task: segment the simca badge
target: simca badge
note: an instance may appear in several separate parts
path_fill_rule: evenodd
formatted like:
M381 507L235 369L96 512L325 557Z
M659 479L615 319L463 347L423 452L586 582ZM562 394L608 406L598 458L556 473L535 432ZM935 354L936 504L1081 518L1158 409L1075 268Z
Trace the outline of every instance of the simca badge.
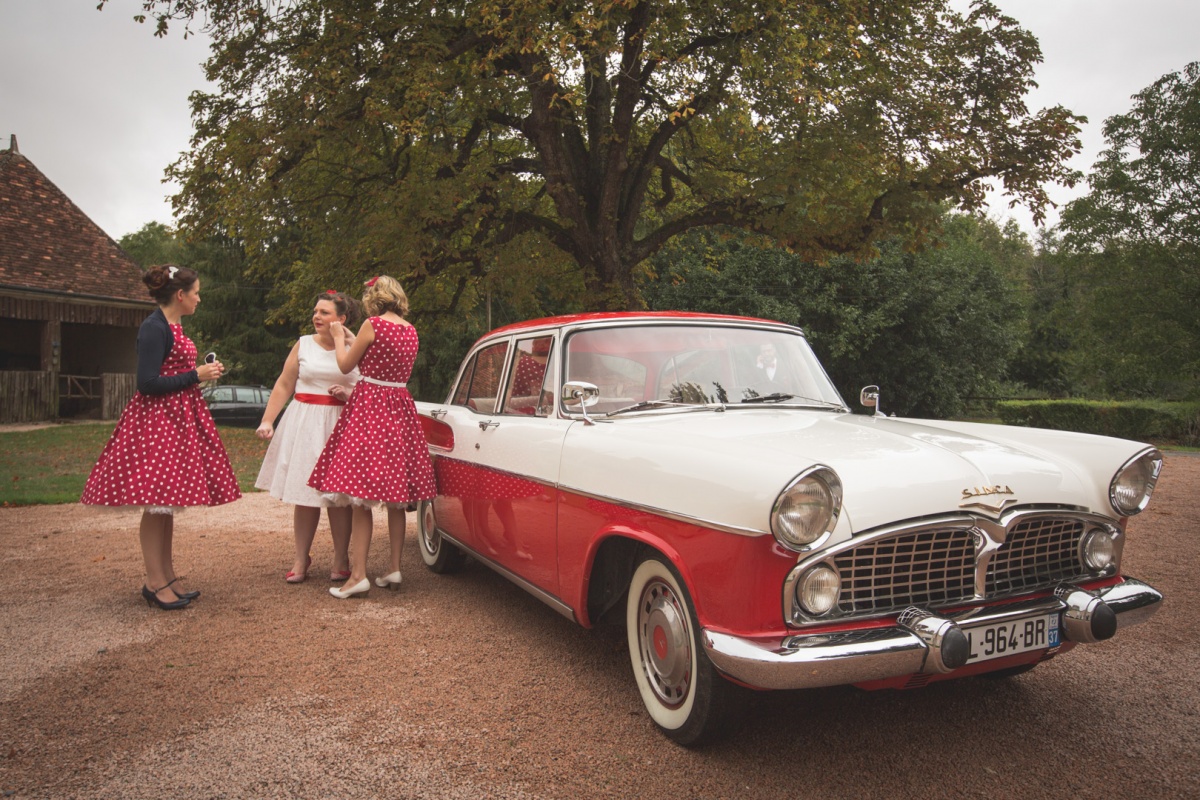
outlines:
M1008 485L997 485L971 488L962 490L962 499L959 505L960 508L976 507L990 511L999 512L1009 505L1017 502L1014 491ZM1007 494L1009 497L1000 497Z

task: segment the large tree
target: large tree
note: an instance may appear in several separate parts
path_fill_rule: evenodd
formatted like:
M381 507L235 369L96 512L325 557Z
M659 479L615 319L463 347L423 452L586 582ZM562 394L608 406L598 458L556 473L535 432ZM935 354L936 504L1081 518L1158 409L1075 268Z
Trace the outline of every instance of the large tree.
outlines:
M427 303L453 309L470 298L480 280L515 269L546 276L575 269L592 306L637 306L636 268L679 233L719 224L765 234L812 260L868 251L885 235L919 242L945 201L975 209L993 184L1042 217L1047 181L1074 182L1064 162L1078 150L1078 118L1060 106L1032 113L1024 103L1041 55L1035 38L985 0L960 15L945 0L681 2L662 0L143 0L162 33L172 20L204 17L215 48L207 69L220 91L194 95L195 147L174 168L184 188L176 201L186 223L200 230L222 226L250 244L254 258L304 286L388 270L417 283L435 278ZM292 250L279 246L279 233L288 228Z
M1104 129L1107 145L1088 178L1090 193L1069 204L1062 216L1064 251L1078 283L1086 286L1079 315L1085 334L1077 338L1081 359L1077 367L1081 384L1092 391L1135 396L1195 396L1200 390L1200 226L1200 62L1192 62L1181 71L1168 74L1134 96L1130 112L1106 119Z

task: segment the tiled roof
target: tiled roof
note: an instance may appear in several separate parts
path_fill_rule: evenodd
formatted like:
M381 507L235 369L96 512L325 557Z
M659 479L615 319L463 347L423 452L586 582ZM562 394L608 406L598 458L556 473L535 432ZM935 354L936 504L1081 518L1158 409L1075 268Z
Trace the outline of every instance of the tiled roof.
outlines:
M0 151L0 285L71 295L86 295L151 302L141 278L142 270L120 247L27 159L14 148Z

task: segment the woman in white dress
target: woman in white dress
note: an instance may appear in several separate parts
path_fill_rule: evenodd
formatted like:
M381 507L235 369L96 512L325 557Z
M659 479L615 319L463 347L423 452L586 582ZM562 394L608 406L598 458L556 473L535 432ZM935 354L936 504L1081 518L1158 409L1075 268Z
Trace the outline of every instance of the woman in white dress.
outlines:
M335 321L346 327L357 319L357 302L347 295L331 290L315 298L312 320L315 334L301 337L292 349L274 386L257 433L260 438L271 440L255 485L278 499L294 505L295 561L285 580L290 583L304 582L312 562L310 551L323 506L326 510L334 546L334 557L330 575L330 581L344 581L350 576L348 553L352 516L350 507L334 507L306 483L341 413L342 407L359 377L357 369L345 374L338 368L330 326ZM273 422L288 399L292 399L276 430ZM353 337L349 336L344 346L349 347Z

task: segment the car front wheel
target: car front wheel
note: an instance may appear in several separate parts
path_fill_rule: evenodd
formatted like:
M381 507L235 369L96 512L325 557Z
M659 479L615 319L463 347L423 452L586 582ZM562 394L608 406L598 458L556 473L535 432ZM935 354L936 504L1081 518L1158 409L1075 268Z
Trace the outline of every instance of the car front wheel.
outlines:
M431 571L440 574L457 572L464 565L466 557L463 552L443 539L437 528L433 500L422 500L418 507L418 535L419 547L422 558Z
M657 555L643 559L635 570L628 593L626 615L628 646L634 675L643 701L652 719L668 737L685 746L699 745L713 738L722 727L727 716L734 687L718 674L702 649L699 625L689 597L676 570Z

